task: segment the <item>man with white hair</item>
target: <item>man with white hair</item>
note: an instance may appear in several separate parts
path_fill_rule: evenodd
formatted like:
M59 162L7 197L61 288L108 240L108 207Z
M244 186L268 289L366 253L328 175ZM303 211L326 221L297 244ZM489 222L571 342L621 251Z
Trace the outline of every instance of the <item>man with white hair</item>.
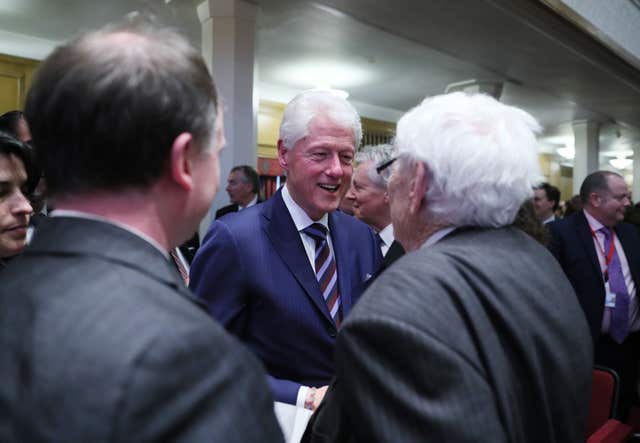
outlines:
M430 98L406 114L398 123L396 144L400 157L380 173L389 175L389 191L395 235L408 252L371 285L340 332L336 346L336 381L327 393L311 433L313 441L324 441L569 442L584 442L585 422L590 395L592 353L587 325L571 286L557 263L541 244L511 225L521 204L530 197L538 176L537 156L534 132L539 126L529 114L485 96L457 93Z
M404 253L402 246L394 239L393 225L391 223L387 185L384 179L377 173L376 168L392 159L395 152L393 145L384 144L375 146L366 146L355 155L356 166L354 170L351 186L345 197L353 202L354 216L366 223L376 231L385 265L389 265Z
M265 202L214 221L191 267L191 287L207 304L212 315L259 356L266 367L276 400L315 410L333 375L333 348L338 329L359 297L364 283L380 266L381 256L372 230L363 223L336 210L351 182L353 156L361 138L360 118L350 103L327 92L307 91L296 96L285 108L278 144L279 163L287 174L286 186Z

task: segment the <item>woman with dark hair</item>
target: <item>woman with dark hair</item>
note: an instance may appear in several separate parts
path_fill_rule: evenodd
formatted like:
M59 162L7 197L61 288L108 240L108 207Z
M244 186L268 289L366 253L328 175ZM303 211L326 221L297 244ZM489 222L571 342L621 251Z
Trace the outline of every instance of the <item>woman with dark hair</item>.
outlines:
M31 140L31 136L29 128L23 113L22 111L14 110L5 113L0 116L0 131L10 135L23 142L28 142Z
M8 260L22 252L27 242L27 230L32 209L28 197L32 189L34 180L28 180L34 175L32 157L29 148L23 143L5 133L0 133L0 269L4 268Z

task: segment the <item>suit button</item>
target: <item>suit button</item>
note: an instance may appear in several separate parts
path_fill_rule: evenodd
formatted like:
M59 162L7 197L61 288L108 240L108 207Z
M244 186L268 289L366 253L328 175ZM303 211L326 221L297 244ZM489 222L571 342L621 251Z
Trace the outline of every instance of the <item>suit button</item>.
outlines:
M337 334L337 333L336 329L332 328L328 329L328 331L331 338L335 338Z

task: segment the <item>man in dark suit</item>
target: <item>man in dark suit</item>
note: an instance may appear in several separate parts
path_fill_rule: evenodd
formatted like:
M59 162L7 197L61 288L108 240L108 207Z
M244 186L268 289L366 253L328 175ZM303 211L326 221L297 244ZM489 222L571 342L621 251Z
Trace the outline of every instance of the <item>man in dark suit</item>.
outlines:
M56 208L49 220L37 230L27 253L7 266L0 288L0 442L67 441L71 442L248 441L282 441L263 371L255 358L213 321L187 290L170 263L167 252L189 236L207 210L219 184L218 155L224 144L223 123L215 87L199 52L176 32L135 20L90 33L55 50L41 66L27 98L26 113Z
M260 202L258 195L259 191L259 177L255 169L247 165L242 165L233 167L228 176L226 190L230 198L231 204L223 207L216 211L215 220L229 213L238 212L238 211L254 205Z
M393 226L390 219L389 200L386 183L377 172L376 168L394 158L395 151L392 145L378 145L376 146L366 146L356 153L355 160L357 165L354 170L351 186L345 197L353 202L354 216L366 223L376 232L381 252L384 258L384 268L388 267L398 258L404 254L404 249L394 238Z
M363 223L336 210L350 183L354 151L361 138L360 118L354 108L346 101L327 92L310 91L297 95L285 108L278 146L279 163L288 175L286 185L266 202L222 218L213 223L191 267L191 287L208 305L212 315L253 350L264 363L270 375L271 386L277 400L314 410L333 374L333 346L338 329L359 297L362 285L379 267L381 258L373 232Z
M381 172L389 176L388 187L395 235L407 252L377 279L365 293L340 332L336 346L336 381L331 386L307 436L317 442L375 441L380 442L584 442L591 380L591 351L586 323L562 269L541 244L511 225L521 204L532 195L532 185L538 176L537 151L533 130L538 127L534 119L523 111L503 105L488 96L456 93L429 98L398 121L396 140L400 158Z
M621 382L620 399L620 418L625 419L635 395L637 377L638 347L640 320L637 293L640 275L640 238L632 225L623 222L626 208L630 205L630 195L626 184L620 175L607 171L598 171L587 176L580 189L583 210L549 225L552 237L551 248L573 286L589 324L594 346L595 363L612 368L618 373Z
M542 183L534 188L533 204L536 215L542 224L549 224L555 220L555 213L558 209L560 201L560 192L558 188L548 183Z

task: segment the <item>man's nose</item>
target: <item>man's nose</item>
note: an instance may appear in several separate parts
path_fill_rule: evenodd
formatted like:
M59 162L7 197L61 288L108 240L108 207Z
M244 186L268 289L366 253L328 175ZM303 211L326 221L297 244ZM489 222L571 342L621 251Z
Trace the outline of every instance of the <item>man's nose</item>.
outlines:
M336 155L331 156L328 162L326 172L328 175L335 176L339 176L343 174L343 166L340 159L339 154L334 154Z
M17 215L28 214L32 213L33 211L32 207L29 201L21 191L17 191L15 195L12 197L11 208L12 213Z

